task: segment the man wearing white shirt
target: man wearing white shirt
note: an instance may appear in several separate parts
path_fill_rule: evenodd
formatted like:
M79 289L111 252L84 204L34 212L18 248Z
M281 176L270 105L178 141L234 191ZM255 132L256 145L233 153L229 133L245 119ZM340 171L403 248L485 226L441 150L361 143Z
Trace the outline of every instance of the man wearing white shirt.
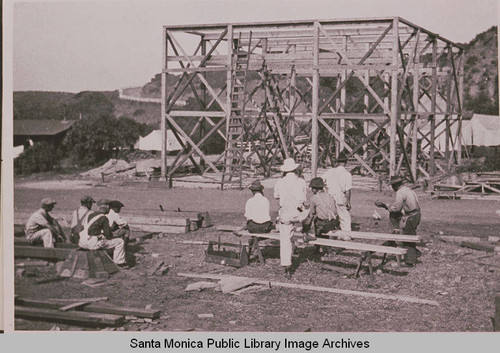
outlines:
M77 209L73 211L72 216L72 220L70 225L71 231L70 239L72 243L78 244L79 238L79 234L83 229L86 222L88 216L91 212L92 207L95 201L91 196L85 196L81 198L81 206Z
M351 200L352 178L351 174L346 170L347 158L343 157L339 157L336 161L334 167L330 169L324 174L323 179L325 179L328 191L334 198L337 205L337 209L341 230L351 231L351 217L350 213L351 205Z
M277 180L274 190L274 197L279 199L279 218L280 246L280 256L281 264L285 269L285 277L291 278L292 253L293 251L291 238L293 234L294 227L301 222L307 217L308 213L305 206L307 191L307 186L305 180L299 177L295 172L299 165L291 158L287 158L284 162L280 169L284 174L283 178Z
M250 233L269 233L273 226L271 221L269 209L270 211L269 201L263 194L263 187L259 180L254 180L249 188L253 192L253 197L248 200L245 207L245 216L247 220L247 228Z
M130 235L130 228L127 221L120 216L120 212L124 205L123 203L117 200L114 200L109 202L109 213L105 215L108 218L110 230L114 233L113 237L120 238L124 239L125 249L128 243Z

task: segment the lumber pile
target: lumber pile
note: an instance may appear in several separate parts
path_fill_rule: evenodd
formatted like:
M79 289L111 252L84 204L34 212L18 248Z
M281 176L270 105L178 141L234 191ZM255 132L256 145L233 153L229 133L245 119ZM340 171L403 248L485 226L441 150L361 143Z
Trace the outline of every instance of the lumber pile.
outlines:
M479 173L476 175L474 180L466 181L459 185L455 184L438 183L434 185L431 194L432 198L458 200L463 199L486 200L500 200L500 173L493 172L491 173Z
M59 299L37 299L31 298L15 297L15 317L53 322L61 322L81 326L91 326L95 327L108 326L122 326L126 321L141 318L148 320L158 319L162 312L158 310L119 306L101 302L108 299L107 297L91 298Z
M132 231L137 231L153 233L182 234L198 229L213 226L208 212L188 211L172 211L168 210L162 211L157 210L146 211L128 210L122 212L123 218L127 220ZM64 230L69 232L69 225L72 217L71 212L65 211L53 212L50 214L58 220ZM20 211L15 212L14 222L20 228L22 224L25 224L32 212Z

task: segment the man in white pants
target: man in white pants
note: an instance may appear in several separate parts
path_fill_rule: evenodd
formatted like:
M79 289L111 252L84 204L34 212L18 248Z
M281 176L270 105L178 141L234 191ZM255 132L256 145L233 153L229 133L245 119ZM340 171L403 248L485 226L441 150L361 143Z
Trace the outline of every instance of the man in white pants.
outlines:
M277 180L274 190L274 197L279 199L279 215L278 224L280 235L280 256L281 264L285 269L285 277L291 278L292 253L293 251L291 238L293 234L293 230L295 226L306 218L308 214L304 204L306 200L307 190L307 186L305 180L299 177L295 172L299 165L291 158L288 158L280 168L284 175L281 179Z
M92 250L105 249L114 249L113 254L113 260L119 267L128 267L126 262L125 255L124 242L122 238L112 238L112 233L110 229L109 222L106 215L109 211L110 200L100 200L96 203L99 207L99 211L91 213L88 217L84 228L80 233L79 246L84 249Z
M325 179L328 191L334 198L337 205L337 209L341 230L351 231L351 217L350 213L351 207L351 200L352 178L351 174L346 170L347 158L339 156L333 167L324 174L323 179Z

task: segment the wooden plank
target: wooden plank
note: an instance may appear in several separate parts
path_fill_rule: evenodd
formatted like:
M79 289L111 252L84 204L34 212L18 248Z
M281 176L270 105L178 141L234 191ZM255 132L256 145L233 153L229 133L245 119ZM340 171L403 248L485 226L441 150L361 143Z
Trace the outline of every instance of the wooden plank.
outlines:
M468 242L472 243L476 243L481 242L482 239L478 237L474 237L456 236L442 236L438 237L441 241L455 243Z
M67 311L72 309L79 308L85 305L87 305L91 303L90 301L81 301L73 303L60 307L59 310L62 311Z
M19 318L38 319L46 321L63 321L78 325L91 325L98 326L105 325L118 326L124 324L124 317L119 315L95 313L91 312L62 312L58 310L39 308L31 307L15 306L15 317Z
M130 225L131 230L138 230L142 231L162 233L173 234L184 234L189 232L189 226L185 226L163 225L154 225L140 224L136 224L134 225Z
M339 230L335 231L332 231L326 234L332 236L345 237L349 237L353 239L359 239L372 240L387 241L391 240L393 241L412 242L416 243L420 242L422 237L417 235L405 235L385 233L362 232L358 231L346 231ZM220 231L237 232L239 234L247 236L262 236L259 234L254 234L247 231L242 230L241 226L223 225L219 225L215 228ZM270 232L276 234L279 236L279 232L275 231Z
M161 310L146 309L133 307L117 306L110 304L102 303L98 303L99 299L107 300L107 297L97 298L87 298L65 299L35 299L19 297L15 299L16 305L54 309L60 309L62 305L70 301L79 302L84 302L89 303L82 308L78 308L86 312L120 315L132 315L138 317L142 317L154 319L159 318L161 314Z
M105 270L108 274L112 274L120 271L118 267L109 256L106 251L97 251L97 257L98 255L104 267L104 272Z
M351 250L367 251L384 253L398 255L404 255L407 251L406 249L402 248L393 247L376 245L370 244L336 240L324 239L318 238L317 240L308 242L307 244L312 245L319 245ZM280 239L279 233L275 232L269 233L250 233L247 231L242 231L238 233L245 236L259 237L278 240ZM298 243L302 241L301 239L298 239Z
M463 247L465 247L480 251L493 252L495 252L497 247L494 246L490 244L478 243L476 243L468 241L464 241L459 244Z
M135 216L128 216L127 214L126 218L130 225L138 225L142 224L153 225L165 225L184 226L188 226L190 223L189 217L182 216L182 215L177 216L170 215L162 217Z
M15 257L26 257L44 259L65 260L72 250L73 249L55 248L47 248L31 246L19 246L15 245L14 249L14 253Z
M95 251L90 251L88 255L90 259L90 257L92 257L94 262L95 262L96 268L95 277L93 278L100 279L105 279L109 278L109 273L105 270L104 265L99 254L99 253L104 251L102 250L97 250Z
M296 283L270 282L271 281L255 278L246 278L248 280L254 283L267 285L271 284L271 287L281 287L285 288L306 290L348 295L351 296L358 296L377 299L392 300L398 300L411 303L424 304L435 306L439 306L439 303L435 301L400 295L391 295L369 292L353 291L327 287L321 287L309 285L305 285ZM197 278L219 280L229 276L224 275L208 274L184 273L178 273L179 276L191 278ZM246 277L240 277L243 279Z
M28 246L32 246L28 239L27 239L24 237L15 237L14 239L14 243L15 245ZM77 249L78 247L78 245L77 244L69 243L56 243L55 246L56 248L71 249ZM40 247L42 246L38 246L36 247Z

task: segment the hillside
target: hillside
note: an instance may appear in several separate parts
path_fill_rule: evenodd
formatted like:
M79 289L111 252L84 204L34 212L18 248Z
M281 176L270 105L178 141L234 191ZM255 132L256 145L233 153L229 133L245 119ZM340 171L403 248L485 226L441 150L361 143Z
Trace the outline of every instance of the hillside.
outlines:
M470 42L465 45L466 56L464 84L465 109L477 113L499 115L498 94L498 38L497 27L495 26L484 32L479 34Z

